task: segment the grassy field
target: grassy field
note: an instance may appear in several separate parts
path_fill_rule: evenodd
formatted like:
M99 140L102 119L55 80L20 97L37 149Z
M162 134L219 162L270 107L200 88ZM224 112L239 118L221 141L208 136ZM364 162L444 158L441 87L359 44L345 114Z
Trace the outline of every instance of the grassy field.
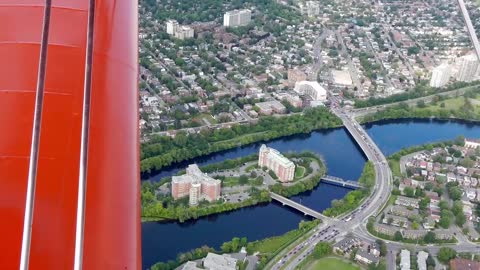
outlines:
M401 177L400 162L394 159L388 159L389 165L392 171L392 174L395 176Z
M222 184L222 186L226 187L230 187L239 185L239 177L226 177Z
M338 270L360 270L361 268L351 263L338 258L328 257L316 261L309 265L308 270L325 270L329 269Z
M300 166L296 166L295 171L295 175L294 177L298 179L299 178L300 178L304 177L306 169L304 168L306 167Z
M455 111L460 109L465 106L465 97L461 96L460 97L450 98L445 100L439 101L435 104L427 104L425 107L421 108L415 105L415 109L421 111L425 110L429 110L435 112L437 112L445 110L449 111L453 110ZM473 111L477 114L480 114L480 99L478 95L474 98L469 98L469 100L473 107Z
M253 164L248 166L245 170L247 172L251 172L253 170L258 168L258 164L256 163Z
M268 238L264 240L253 242L251 247L252 249L261 253L273 253L278 250L278 248L298 237L299 233L298 231L290 231L283 235L275 237Z

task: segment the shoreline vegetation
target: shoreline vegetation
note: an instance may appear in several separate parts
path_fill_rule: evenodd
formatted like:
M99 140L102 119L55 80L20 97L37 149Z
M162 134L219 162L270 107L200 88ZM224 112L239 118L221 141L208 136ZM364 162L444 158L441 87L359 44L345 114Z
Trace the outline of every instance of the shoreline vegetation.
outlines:
M319 220L314 220L312 221L302 221L298 224L298 228L289 231L281 235L266 238L250 242L244 237L241 238L235 237L230 241L223 243L218 250L211 247L205 246L186 252L178 254L175 260L170 260L166 262L157 262L148 269L153 270L172 270L176 268L187 261L200 259L206 256L208 252L213 252L218 254L239 252L242 247L246 247L247 254L251 255L258 252L259 262L256 269L263 269L271 259L275 257L278 253L295 241L303 236L314 228L319 224Z
M174 138L166 136L153 135L149 141L141 144L141 175L143 180L157 173L164 167L183 161L253 143L265 141L296 134L309 133L315 130L340 127L342 124L341 120L333 114L325 107L318 107L316 108L306 109L303 113L282 117L268 116L260 118L256 124L242 125L238 124L228 128L223 128L215 130L203 130L197 134L188 134L182 131L178 132Z
M319 168L318 172L314 173L311 167L306 168L306 175L301 179L297 179L290 185L275 184L269 187L262 186L263 179L259 180L257 175L238 185L239 186L250 185L248 192L250 197L240 202L227 202L222 199L215 202L210 203L203 201L197 206L189 207L188 202L188 197L176 200L173 200L169 194L158 194L159 187L168 183L171 181L171 177L167 177L157 182L147 181L142 181L141 188L142 222L151 221L176 221L183 222L192 219L197 219L205 216L227 212L264 203L271 202L269 191L288 197L314 189L320 181L320 179L326 172L326 168L321 159L313 153L309 152L303 152L299 153L284 153L287 158L299 158L308 161L317 163ZM258 155L255 154L244 157L207 165L200 168L204 173L212 173L223 170L233 169L247 163L258 159ZM218 177L222 182L222 187L229 183L225 181L230 179L231 177ZM181 170L178 174L183 174Z
M348 192L342 199L334 199L331 203L331 207L324 210L323 214L330 217L336 217L340 215L353 210L359 206L361 202L371 194L371 189L375 184L375 171L372 161L367 161L363 169L362 173L358 181L359 183L363 184L364 188Z

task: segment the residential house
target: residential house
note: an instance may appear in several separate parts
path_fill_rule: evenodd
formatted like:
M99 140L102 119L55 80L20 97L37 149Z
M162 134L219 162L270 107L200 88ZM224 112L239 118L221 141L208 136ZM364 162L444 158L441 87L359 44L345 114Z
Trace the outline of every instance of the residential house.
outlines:
M428 231L423 229L419 229L417 230L404 230L402 233L403 237L407 239L411 239L415 240L420 239L424 237Z
M334 244L333 249L336 253L343 255L345 254L349 254L352 250L360 245L360 241L359 240L355 238L347 237Z
M237 259L231 257L230 255L226 254L220 255L213 253L208 253L206 258L203 260L203 264L204 268L209 269L215 270L219 269L226 270L236 270L237 268Z
M427 191L425 191L425 195L429 198L430 198L430 202L433 203L439 203L440 199L440 198L437 192Z
M403 250L401 250L400 257L401 257L400 264L400 269L403 270L410 270L410 251L409 251L405 249Z
M391 213L398 216L408 217L407 218L412 216L418 214L418 211L414 209L415 210L410 210L403 206L398 205L394 205L390 207L390 213Z
M414 198L411 198L403 196L398 196L395 202L395 204L404 206L408 207L419 208L419 200Z
M398 229L392 226L375 223L374 226L374 230L379 233L390 236L393 236L398 230Z
M456 258L450 261L450 269L453 270L476 270L480 269L480 262L469 260L461 258Z
M427 270L427 266L426 261L429 255L428 253L424 251L419 251L417 257L417 262L418 270Z
M372 254L371 254L364 250L358 250L355 256L355 260L361 263L368 265L373 264L377 264L379 260L380 259Z
M423 225L424 229L429 230L434 229L435 227L436 222L435 221L432 217L428 216L430 217L425 218L425 219L422 225Z
M199 268L197 265L197 263L192 261L189 261L183 265L178 269L183 270L200 270L204 268Z
M443 240L449 240L453 239L454 235L452 231L448 229L438 229L434 231L435 233L436 239Z
M383 220L382 219L382 223L392 225L399 227L402 227L407 228L409 223L409 222L408 218L392 215L386 214Z

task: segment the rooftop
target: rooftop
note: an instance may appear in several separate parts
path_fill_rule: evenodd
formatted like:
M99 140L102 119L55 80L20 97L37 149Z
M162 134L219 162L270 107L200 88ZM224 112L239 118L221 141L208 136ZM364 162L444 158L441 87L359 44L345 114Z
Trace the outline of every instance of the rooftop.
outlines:
M219 255L214 253L208 253L207 257L204 259L203 264L205 268L215 270L236 270L236 267L237 259L231 257L227 254L223 255Z

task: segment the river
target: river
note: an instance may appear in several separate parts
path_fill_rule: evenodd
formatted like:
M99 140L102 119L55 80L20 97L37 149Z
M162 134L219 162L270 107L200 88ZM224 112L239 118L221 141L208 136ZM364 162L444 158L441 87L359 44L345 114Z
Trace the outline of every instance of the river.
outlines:
M249 241L260 239L284 233L296 227L301 220L309 218L276 202L264 205L251 207L183 223L171 222L167 223L155 222L142 223L142 263L144 269L159 261L175 259L177 254L205 245L217 248L224 242L234 237L247 237ZM308 150L321 155L325 161L328 169L328 174L350 180L356 180L360 175L366 159L362 152L343 128L311 132L310 134L296 135L273 140L265 144L282 152ZM461 122L430 120L402 120L400 121L386 121L364 125L365 129L385 155L389 155L405 147L424 144L429 142L449 140L461 135L476 138L480 137L480 124ZM350 190L326 184L320 184L316 189L293 197L293 201L299 201L307 206L319 211L329 207L331 200L341 198ZM165 176L171 175L193 162L202 165L219 162L229 159L245 156L257 152L261 143L245 146L206 156L171 166L151 179L157 180Z

